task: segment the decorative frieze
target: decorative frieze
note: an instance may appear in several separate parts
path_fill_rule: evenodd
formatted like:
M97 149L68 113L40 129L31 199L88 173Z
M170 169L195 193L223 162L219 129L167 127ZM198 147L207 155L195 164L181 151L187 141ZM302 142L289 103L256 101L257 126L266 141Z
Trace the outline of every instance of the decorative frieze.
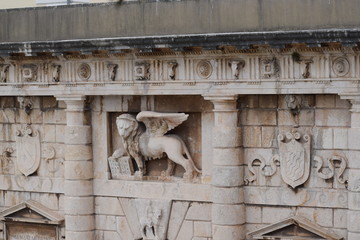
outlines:
M358 52L349 52L345 55L332 51L305 51L297 49L296 52L287 51L279 52L266 50L248 51L235 51L224 53L220 51L204 52L193 54L144 54L138 55L122 54L121 56L115 55L100 58L96 54L85 59L79 58L68 60L58 58L48 59L34 58L26 62L24 58L20 63L6 60L0 65L0 82L21 88L37 84L50 86L56 83L57 89L80 81L82 85L98 83L104 83L105 88L115 89L138 84L148 84L152 87L164 89L170 88L175 84L179 84L197 92L209 89L209 85L224 89L231 88L235 90L243 90L256 88L260 91L274 89L274 92L282 89L289 93L303 89L310 89L323 92L324 85L328 86L325 91L334 92L329 89L336 89L340 92L347 88L352 87L360 77ZM296 85L302 84L300 88Z

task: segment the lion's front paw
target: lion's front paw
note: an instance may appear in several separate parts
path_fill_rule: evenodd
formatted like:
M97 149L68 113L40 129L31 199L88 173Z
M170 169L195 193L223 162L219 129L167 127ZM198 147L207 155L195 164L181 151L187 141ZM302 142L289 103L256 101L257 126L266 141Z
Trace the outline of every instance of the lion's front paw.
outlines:
M143 171L136 171L134 175L137 177L143 177L144 174Z

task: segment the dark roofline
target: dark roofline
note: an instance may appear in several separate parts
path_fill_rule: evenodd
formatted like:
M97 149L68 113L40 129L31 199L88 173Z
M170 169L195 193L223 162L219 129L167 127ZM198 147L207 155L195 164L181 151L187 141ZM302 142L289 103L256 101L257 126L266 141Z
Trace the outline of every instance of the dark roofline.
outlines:
M319 30L289 31L253 32L222 33L204 34L170 35L157 36L135 37L104 38L90 39L77 39L71 40L49 41L17 42L6 42L0 43L0 55L5 56L16 53L24 53L29 56L44 52L49 52L55 55L61 54L65 52L79 51L81 53L90 53L99 50L105 50L111 52L121 52L127 49L136 49L143 52L148 52L158 48L169 48L175 51L181 51L188 47L200 47L206 50L217 49L223 46L233 46L239 49L246 49L250 48L254 45L269 45L274 48L283 48L292 44L305 44L309 47L317 47L327 43L340 43L344 46L357 46L360 41L360 29L323 29Z

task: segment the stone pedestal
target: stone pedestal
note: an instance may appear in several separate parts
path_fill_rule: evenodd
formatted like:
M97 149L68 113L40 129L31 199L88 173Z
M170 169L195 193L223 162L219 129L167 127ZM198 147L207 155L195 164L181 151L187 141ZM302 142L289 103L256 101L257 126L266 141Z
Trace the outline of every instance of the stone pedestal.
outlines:
M91 127L87 125L84 109L85 96L73 96L69 97L61 96L56 100L62 100L66 103L67 109L66 108L67 125L65 131L65 142L66 146L65 155L65 171L64 176L65 180L64 193L65 195L64 202L65 228L66 240L77 240L81 239L94 240L94 230L95 226L94 209L93 184L92 185L93 173L92 150L91 144L92 140L91 133Z
M214 240L220 240L224 239L231 240L245 239L243 226L245 222L245 209L243 201L243 165L243 155L241 145L241 134L238 122L237 95L221 96L208 95L203 97L207 100L210 100L214 105L214 109L213 156L212 196L212 232Z
M348 192L348 214L347 218L348 228L348 240L356 240L360 239L360 225L358 224L360 221L360 165L356 163L360 162L360 157L359 153L360 149L360 95L341 95L341 98L350 100L352 105L350 110L351 112L351 128L349 129L348 136L349 150L354 152L354 154L350 154L356 158L354 159L349 159L349 165Z

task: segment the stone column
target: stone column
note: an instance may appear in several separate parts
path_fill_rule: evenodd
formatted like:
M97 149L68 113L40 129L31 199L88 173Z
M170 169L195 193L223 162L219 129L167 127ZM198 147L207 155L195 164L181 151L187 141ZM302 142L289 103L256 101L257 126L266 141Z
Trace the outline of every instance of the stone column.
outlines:
M237 95L224 96L208 95L204 96L205 100L210 100L214 105L213 154L212 196L212 228L213 240L236 240L245 239L245 234L243 226L245 223L245 210L243 198L243 165L243 155L241 145L241 134L238 122Z
M360 94L354 95L341 95L341 99L349 99L352 105L350 110L351 112L351 127L348 132L348 144L350 152L349 156L352 156L348 159L349 163L348 196L348 214L347 218L348 240L360 240L360 174Z
M94 216L93 177L92 146L91 145L92 140L91 131L91 126L87 125L86 120L86 116L84 110L84 96L61 96L56 99L65 101L67 107L66 111L67 125L65 131L65 170L64 177L65 179L64 194L65 235L67 240L78 240L80 239L93 240L94 236L95 220Z

